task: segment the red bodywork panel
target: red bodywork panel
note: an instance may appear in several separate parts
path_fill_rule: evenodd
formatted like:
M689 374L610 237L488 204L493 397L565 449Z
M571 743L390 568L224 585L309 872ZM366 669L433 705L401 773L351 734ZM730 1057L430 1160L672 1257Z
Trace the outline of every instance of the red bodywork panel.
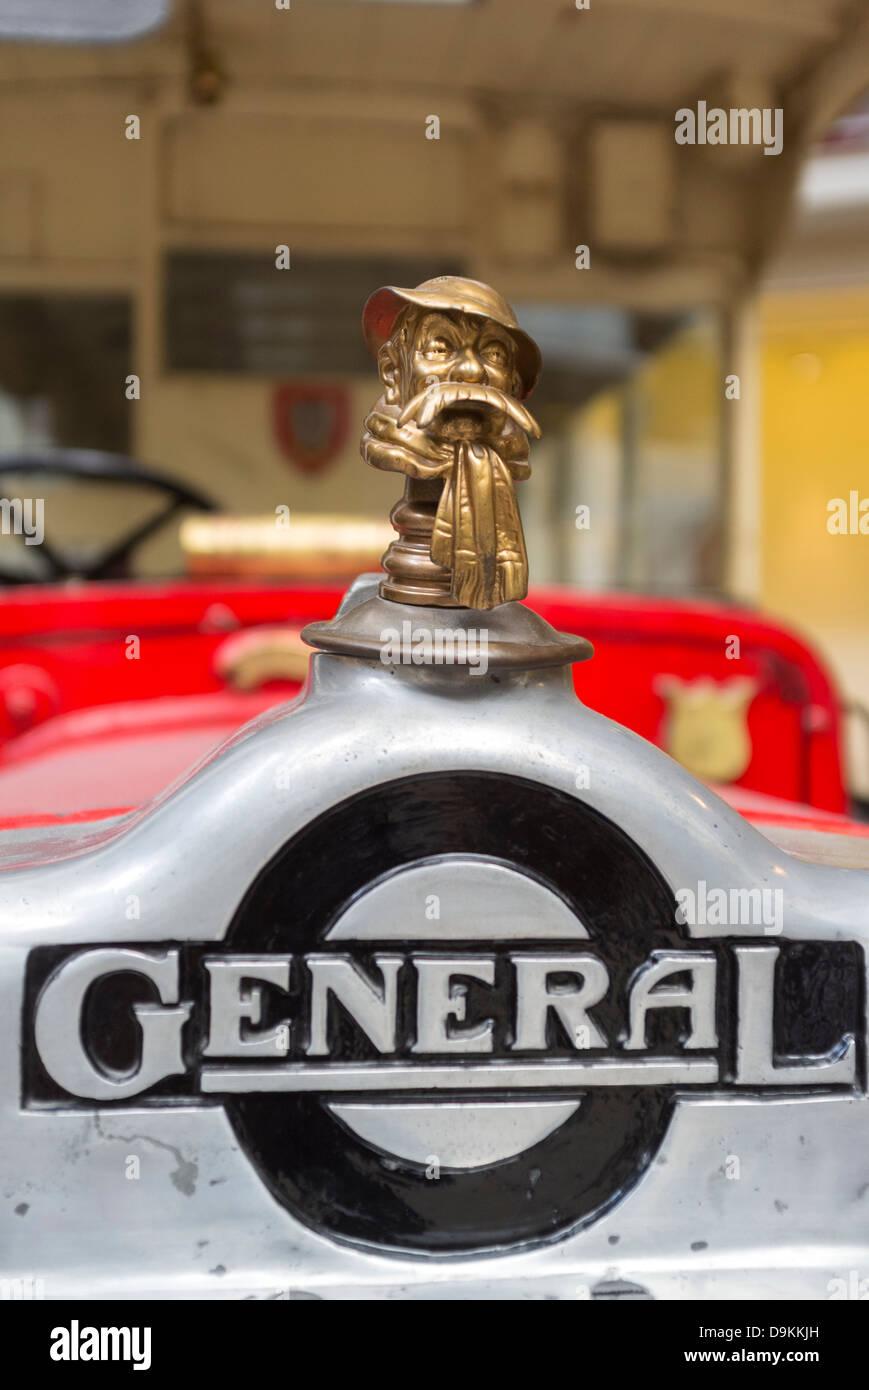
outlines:
M77 711L53 720L8 745L0 763L0 831L94 821L135 811L166 792L175 780L184 780L198 761L210 759L216 746L232 736L242 725L273 706L276 694L272 690L250 694L222 691L200 696L173 697ZM838 815L742 788L718 786L713 789L752 823L869 838L869 827Z
M215 666L220 647L240 628L283 625L296 629L335 613L343 587L284 588L252 582L225 583L182 581L165 584L79 584L25 587L6 592L0 612L0 741L0 816L71 812L140 804L247 719L299 690L297 683L274 683L251 695L226 690ZM576 691L584 702L664 747L665 702L656 689L657 677L708 678L721 683L748 676L758 685L747 715L752 757L737 786L838 814L846 809L839 752L839 715L834 687L821 664L804 643L779 626L731 605L609 596L580 597L566 590L534 590L527 601L555 627L587 636L595 644L596 658L573 668ZM129 638L138 638L138 657L128 659ZM727 657L738 637L740 658Z

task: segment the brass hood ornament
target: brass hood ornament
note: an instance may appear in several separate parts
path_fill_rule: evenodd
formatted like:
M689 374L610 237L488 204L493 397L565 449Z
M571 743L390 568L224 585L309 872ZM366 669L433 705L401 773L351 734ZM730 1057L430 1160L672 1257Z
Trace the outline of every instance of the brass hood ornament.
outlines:
M411 289L383 286L368 299L363 314L363 333L377 365L383 391L365 420L361 456L372 467L405 474L405 493L390 515L398 536L383 555L379 597L346 611L330 624L311 624L302 635L313 645L345 654L372 656L379 648L378 635L396 605L413 605L421 622L421 610L433 609L432 624L458 632L483 627L490 633L489 664L531 667L562 664L590 657L592 648L584 639L560 634L518 603L528 592L528 561L514 483L529 477L529 436L540 437L539 426L523 402L538 380L541 362L538 346L520 327L508 301L487 285L460 277L442 275Z
M414 290L386 286L370 297L363 314L363 331L378 365L384 392L366 419L361 455L373 467L404 473L408 480L404 497L391 516L399 536L383 561L388 577L381 585L382 596L406 603L486 609L526 596L528 584L527 558L514 483L529 476L528 436L540 437L539 427L520 399L531 391L539 373L540 353L533 341L521 330L508 303L490 287L460 277L444 276L424 282Z

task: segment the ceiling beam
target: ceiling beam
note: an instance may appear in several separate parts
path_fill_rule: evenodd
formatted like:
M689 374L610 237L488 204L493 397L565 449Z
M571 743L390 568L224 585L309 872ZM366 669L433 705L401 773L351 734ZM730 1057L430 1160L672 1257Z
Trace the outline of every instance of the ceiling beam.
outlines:
M825 40L835 39L841 30L841 6L826 0L607 0L607 11L614 16L622 12L640 13L648 19L659 15L663 19L670 16L696 19L725 21L748 28L764 27L784 33Z

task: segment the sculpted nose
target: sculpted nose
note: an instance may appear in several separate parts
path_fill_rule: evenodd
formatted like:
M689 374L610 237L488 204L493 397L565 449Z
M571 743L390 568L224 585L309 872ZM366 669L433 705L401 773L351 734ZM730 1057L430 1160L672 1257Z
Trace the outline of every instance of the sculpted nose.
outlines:
M471 349L467 349L462 355L454 371L454 379L467 382L482 382L484 375L483 365L478 357Z

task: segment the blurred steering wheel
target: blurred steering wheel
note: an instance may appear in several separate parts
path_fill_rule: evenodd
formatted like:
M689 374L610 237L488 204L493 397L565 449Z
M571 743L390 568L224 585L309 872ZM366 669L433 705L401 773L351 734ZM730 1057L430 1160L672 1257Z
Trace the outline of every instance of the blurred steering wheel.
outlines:
M93 482L149 487L167 498L166 505L126 534L89 559L65 556L44 538L37 548L48 570L44 577L0 573L0 584L49 583L69 578L96 580L126 577L131 554L147 539L167 524L183 508L192 508L201 512L215 512L220 508L213 499L150 466L123 455L80 449L56 449L38 453L0 454L0 476L11 474L37 479L59 478L80 480L84 485ZM38 484L32 492L38 495Z

